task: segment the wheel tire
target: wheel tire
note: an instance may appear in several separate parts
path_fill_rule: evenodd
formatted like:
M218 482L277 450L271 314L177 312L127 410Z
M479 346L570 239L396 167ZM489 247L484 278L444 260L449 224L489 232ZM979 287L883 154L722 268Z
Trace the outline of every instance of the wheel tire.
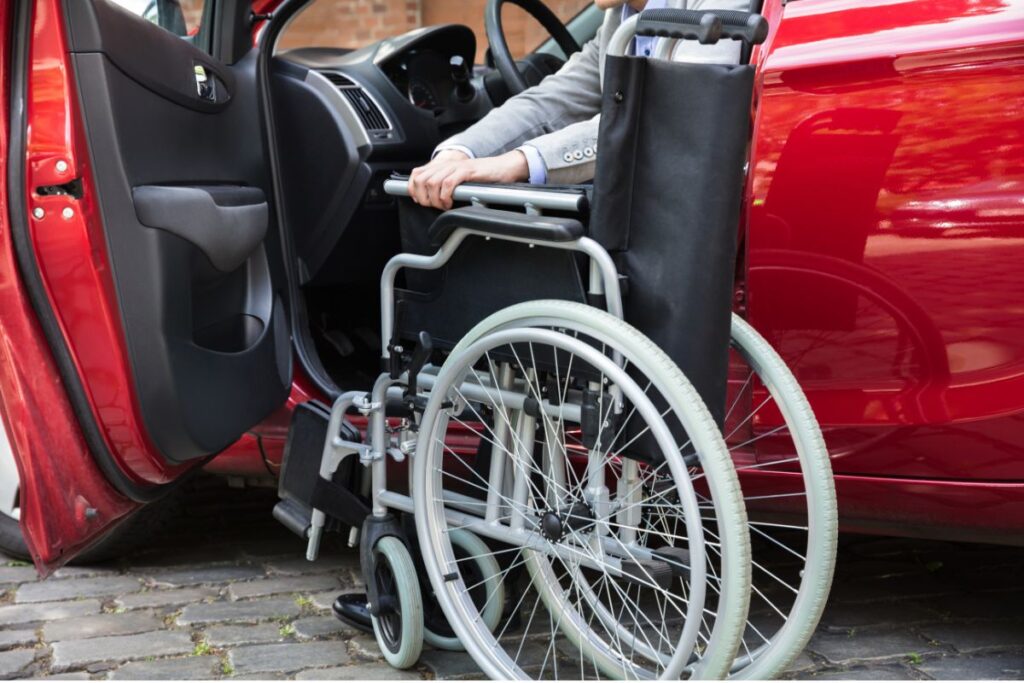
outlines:
M486 606L481 615L486 626L493 632L501 622L505 604L505 587L501 575L501 568L488 545L476 535L465 529L451 530L449 535L452 545L464 551L467 557L474 558L476 569L483 578L484 592L486 596ZM425 627L424 632L424 641L433 648L458 652L465 651L465 647L460 639L455 635L448 636L437 633Z
M0 552L9 557L20 560L29 561L30 555L21 530L20 525L18 520L4 513L0 513Z
M408 669L419 660L424 640L423 607L418 575L406 545L397 537L387 536L380 539L374 547L377 575L366 580L389 581L394 582L394 592L398 602L397 612L381 617L372 616L371 621L377 641L387 662L397 669Z
M738 316L732 315L731 336L734 345L742 348L760 376L769 380L780 391L777 400L788 425L805 449L799 454L808 497L808 516L811 525L807 551L808 561L801 580L800 593L785 624L775 636L769 650L747 666L729 673L730 678L765 680L777 677L795 660L812 636L826 604L833 577L838 539L838 518L836 494L828 452L817 420L798 382L784 361L770 344L748 323ZM503 326L527 324L530 318L559 316L584 323L595 309L571 302L557 301L539 301L510 307L496 313L474 329L470 334L483 334ZM697 678L707 677L706 669L694 673Z
M718 485L714 501L726 509L742 508L742 496L731 459L711 416L691 384L666 354L643 334L623 321L601 310L578 303L554 300L543 300L518 304L494 313L467 333L450 354L446 365L482 337L502 329L537 326L546 327L563 327L596 337L603 336L615 340L617 348L634 350L637 358L632 365L642 365L647 378L659 378L659 390L666 396L672 395L676 405L693 406L692 423L703 434L715 434L718 439L707 438L705 444L696 443L705 469L714 471ZM701 660L691 674L697 679L721 678L727 675L740 643L748 607L751 570L750 541L745 514L724 516L728 523L719 529L723 542L730 539L729 561L724 563L720 579L722 591L707 657ZM429 543L430 533L427 526L427 507L418 487L416 501L417 526L422 548ZM427 457L418 453L415 480L417 488L426 478ZM430 432L425 415L420 437ZM431 580L437 585L438 579L428 570Z
M799 594L782 627L772 638L771 644L747 666L732 672L731 678L754 680L771 680L782 674L804 649L813 634L822 614L830 591L835 564L838 540L838 519L837 502L829 454L818 423L804 393L787 365L774 349L749 323L734 314L731 326L731 335L734 348L740 349L763 382L768 384L797 446L807 496L808 532L805 565L801 575Z

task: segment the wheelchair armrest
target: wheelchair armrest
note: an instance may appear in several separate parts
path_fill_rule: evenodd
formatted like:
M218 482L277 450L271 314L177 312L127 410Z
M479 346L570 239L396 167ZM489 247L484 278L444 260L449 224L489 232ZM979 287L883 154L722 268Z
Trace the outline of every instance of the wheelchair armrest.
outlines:
M454 200L458 202L469 202L474 200L488 204L523 207L527 205L532 205L541 210L585 214L589 211L590 205L588 186L560 186L516 184L487 184L467 183L456 188L453 195ZM408 176L395 174L384 183L385 194L398 197L408 197Z
M428 235L432 244L441 244L457 229L466 229L493 236L520 239L539 243L544 242L562 243L577 240L585 235L583 224L577 219L529 215L516 212L471 206L451 210L444 213L430 226Z

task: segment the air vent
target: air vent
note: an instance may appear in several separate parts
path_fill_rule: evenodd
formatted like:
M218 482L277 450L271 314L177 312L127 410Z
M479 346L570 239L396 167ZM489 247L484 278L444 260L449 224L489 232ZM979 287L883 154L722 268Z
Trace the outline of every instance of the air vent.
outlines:
M350 78L340 73L325 70L322 74L334 85L353 107L367 131L390 131L392 127L381 109L363 87Z
M348 77L336 72L331 72L322 72L323 74L331 83L340 88L347 87L357 87L357 84Z

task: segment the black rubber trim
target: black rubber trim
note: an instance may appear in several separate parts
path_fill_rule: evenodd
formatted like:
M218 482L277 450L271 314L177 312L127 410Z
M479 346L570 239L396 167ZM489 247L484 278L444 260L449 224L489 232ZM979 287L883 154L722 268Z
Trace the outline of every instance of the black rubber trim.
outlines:
M715 44L722 35L722 20L712 13L698 10L667 8L644 10L639 16L634 33L638 36L653 36L685 40L695 40L702 44Z
M321 510L351 527L361 527L364 521L370 514L370 508L364 501L347 487L327 480L318 476L315 482L310 503L312 507Z
M20 275L37 318L46 339L87 446L97 465L116 490L131 500L141 503L154 502L175 487L174 483L147 487L138 485L119 467L104 438L89 404L87 396L47 296L28 230L28 208L25 201L28 191L24 176L26 127L25 111L32 11L33 3L17 2L14 7L9 113L10 129L8 164L9 221Z
M464 228L499 237L510 237L541 242L553 242L562 243L571 242L584 236L585 232L582 223L577 219L546 216L534 216L517 212L472 206L447 211L439 216L429 229L429 237L431 242L436 244L444 241L457 229Z
M277 37L293 16L307 4L309 0L285 0L276 10L261 34L258 46L257 83L261 120L266 141L266 150L272 188L272 195L269 199L277 221L286 278L286 286L288 298L287 307L295 357L317 389L333 400L342 392L331 378L319 359L310 330L307 312L300 288L300 278L296 268L297 261L288 223L281 174L281 163L277 145L278 138L270 88L270 62Z

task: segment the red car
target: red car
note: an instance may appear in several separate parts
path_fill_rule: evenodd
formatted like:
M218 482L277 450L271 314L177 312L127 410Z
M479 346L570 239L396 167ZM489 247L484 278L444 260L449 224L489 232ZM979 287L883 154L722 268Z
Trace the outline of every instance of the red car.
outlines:
M0 387L5 431L0 431L0 547L13 554L29 552L42 572L54 569L110 534L134 511L160 498L197 467L245 481L272 481L279 471L292 410L297 404L334 397L340 388L368 387L376 370L377 282L382 265L399 248L397 211L380 186L390 172L420 164L444 136L478 118L508 95L495 71L452 73L451 56L473 63L474 33L457 25L417 31L354 51L311 48L272 55L267 47L296 3L278 9L276 0L207 0L195 32L175 1L157 0L130 11L110 0L32 0L0 4L0 169ZM768 0L761 9L773 30L751 58L759 66L736 306L781 351L811 400L831 450L843 526L846 530L1012 543L1024 538L1024 192L1024 2L1011 0ZM557 68L560 61L545 47L527 58L535 79ZM592 8L568 23L580 42L597 30ZM478 92L468 108L449 94L465 74ZM266 214L265 230L253 232L240 217Z

